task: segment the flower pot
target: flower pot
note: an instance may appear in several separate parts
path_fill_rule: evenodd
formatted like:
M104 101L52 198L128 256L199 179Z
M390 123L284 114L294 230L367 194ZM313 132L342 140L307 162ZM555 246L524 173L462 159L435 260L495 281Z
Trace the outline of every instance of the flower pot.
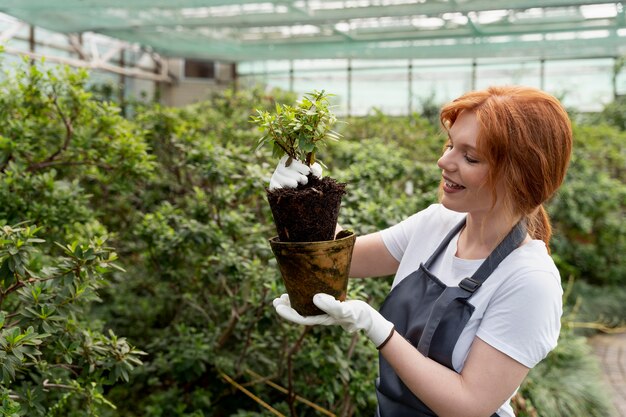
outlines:
M304 316L324 314L324 312L315 306L312 301L312 297L317 293L327 293L340 300L345 300L347 289L349 271L356 235L351 231L343 231L338 233L335 240L312 242L281 242L277 236L269 240L273 252L278 263L285 286L290 298L291 306L299 313Z
M340 183L329 177L319 179L310 175L308 183L304 185L300 184L296 189L284 188L273 190L267 192L268 201L271 209L278 237L281 242L310 242L329 241L333 239L339 213L342 197L346 193L345 188L346 184Z

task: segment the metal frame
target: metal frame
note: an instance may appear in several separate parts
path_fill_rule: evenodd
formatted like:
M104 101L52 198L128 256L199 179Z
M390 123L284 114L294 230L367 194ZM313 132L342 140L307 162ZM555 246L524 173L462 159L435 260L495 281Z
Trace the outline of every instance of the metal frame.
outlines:
M612 57L626 55L626 16L623 2L568 0L515 0L503 1L481 0L242 0L81 0L0 0L0 11L37 26L63 33L96 32L134 44L141 44L162 55L211 59L231 62L278 59L378 59L475 58L515 56L553 58ZM610 13L589 16L590 7L602 7Z
M102 70L122 76L126 76L158 82L171 83L175 81L169 73L167 60L152 51L144 49L138 45L93 34L84 35L74 33L66 34L67 45L53 45L37 40L35 34L37 29L21 21L16 21L0 33L0 42L5 43L14 38L27 41L29 46L28 50L8 46L4 48L6 53L25 56L35 59L43 59L47 61L95 70ZM148 68L133 63L129 63L123 58L125 51L131 51L140 54L139 62L144 58L148 58L152 65ZM75 54L77 58L55 55L43 54L36 51L38 45L43 46L48 46ZM30 28L28 38L22 38L17 35L26 27Z

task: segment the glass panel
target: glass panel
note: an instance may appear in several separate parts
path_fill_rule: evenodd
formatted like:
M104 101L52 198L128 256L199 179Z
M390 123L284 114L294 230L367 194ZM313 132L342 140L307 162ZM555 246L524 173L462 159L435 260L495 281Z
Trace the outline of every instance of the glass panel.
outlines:
M380 109L384 113L392 115L400 115L407 114L409 85L408 84L408 64L405 62L403 67L357 69L353 69L352 74L352 88L350 113L353 115L364 115L370 112L374 108Z
M545 65L546 80L545 89L560 98L565 106L573 108L583 112L598 111L606 104L613 100L612 78L613 70L613 59L590 59L588 60L573 60L547 61Z
M441 60L419 60L413 62L413 73L412 92L411 111L422 114L434 111L433 107L439 108L442 105L456 98L465 92L471 90L472 80L472 66L470 60L455 60L451 61Z
M346 66L342 69L330 69L332 70L322 69L305 72L303 71L294 75L293 85L295 93L300 96L313 90L324 90L334 95L331 101L335 106L334 110L337 115L346 115L349 109L348 102L347 73Z
M426 110L431 113L445 103L472 89L474 84L478 90L493 85L506 85L515 84L541 88L559 97L566 106L586 111L597 111L613 99L612 78L613 59L545 61L543 71L543 82L541 62L537 60L519 60L485 59L478 61L474 72L471 60L412 60L412 74L409 86L408 61L354 61L352 69L352 88L349 92L347 60L327 61L294 61L293 81L288 70L262 73L260 64L246 66L255 76L243 74L241 80L265 83L269 87L278 87L288 90L292 87L298 95L315 89L324 89L337 95L338 114L364 115L376 107L389 114L398 115ZM626 92L626 69L616 79L618 92ZM475 85L471 80L475 76Z
M477 65L476 78L476 85L477 89L481 89L496 85L521 85L539 88L541 87L541 69L540 62L536 61L530 62L487 62L479 61Z

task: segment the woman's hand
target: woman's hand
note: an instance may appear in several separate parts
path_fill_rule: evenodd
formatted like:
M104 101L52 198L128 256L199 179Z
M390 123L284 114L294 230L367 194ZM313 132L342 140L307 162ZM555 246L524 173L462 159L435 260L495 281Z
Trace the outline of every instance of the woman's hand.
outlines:
M297 324L308 325L339 325L350 334L359 330L364 330L368 338L379 348L387 341L394 331L394 326L377 311L364 301L356 300L349 300L342 302L327 294L319 293L313 297L314 304L327 314L303 317L291 307L288 294L283 294L280 298L276 298L273 303L277 313L282 317Z
M296 188L300 184L306 184L308 180L307 176L312 173L316 178L321 178L322 174L322 168L319 163L315 163L310 167L296 159L292 159L288 167L286 164L289 159L289 155L285 155L280 160L270 180L269 190L274 190L280 188Z

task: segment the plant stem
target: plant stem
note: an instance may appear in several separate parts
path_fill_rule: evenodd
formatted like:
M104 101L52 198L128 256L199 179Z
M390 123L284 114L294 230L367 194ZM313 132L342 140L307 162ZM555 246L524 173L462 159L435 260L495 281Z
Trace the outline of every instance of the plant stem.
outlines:
M292 417L298 417L295 409L295 404L296 396L293 387L293 355L299 351L304 338L310 329L307 325L296 342L290 350L287 358L288 366L288 396L287 401L289 406L290 412Z
M275 139L282 137L276 133L272 125L270 123L269 127L270 131L270 135L275 138L274 141L286 154L295 159L297 159L295 153L287 149L282 143Z
M305 162L307 166L311 166L314 160L314 153L312 152L308 153L307 153Z

